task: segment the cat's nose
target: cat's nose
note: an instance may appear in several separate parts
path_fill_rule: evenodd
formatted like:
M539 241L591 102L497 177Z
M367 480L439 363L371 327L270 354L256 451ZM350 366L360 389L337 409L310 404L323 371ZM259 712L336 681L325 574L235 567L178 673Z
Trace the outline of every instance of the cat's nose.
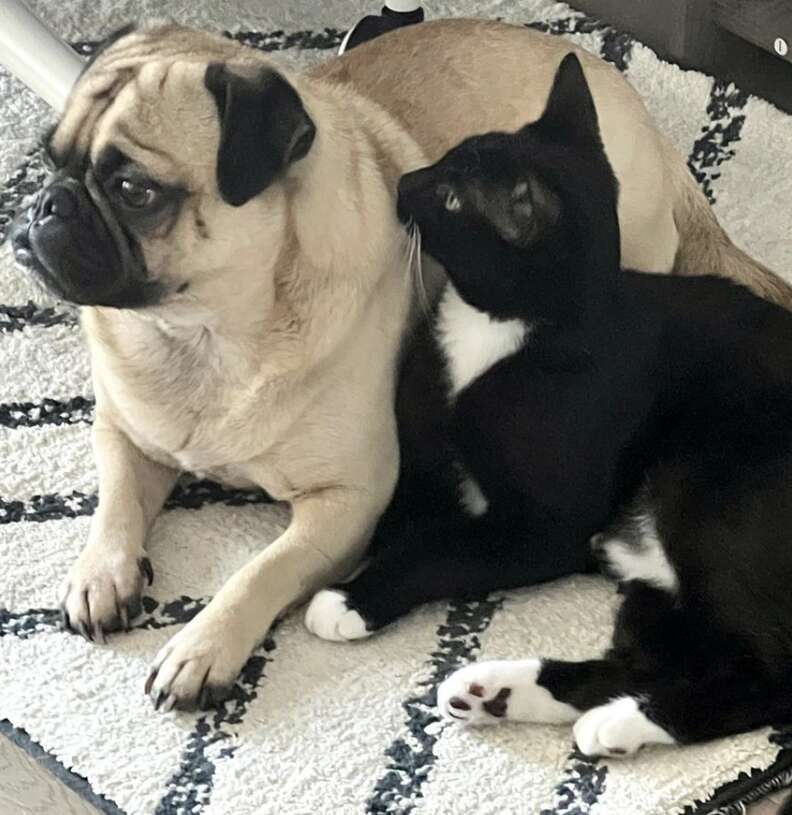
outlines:
M420 191L426 186L427 174L425 169L420 169L406 174L401 177L398 186L398 193L400 198L404 197L408 197Z
M405 223L417 215L416 209L422 195L429 185L427 170L423 169L408 173L402 176L398 184L397 214L401 222Z

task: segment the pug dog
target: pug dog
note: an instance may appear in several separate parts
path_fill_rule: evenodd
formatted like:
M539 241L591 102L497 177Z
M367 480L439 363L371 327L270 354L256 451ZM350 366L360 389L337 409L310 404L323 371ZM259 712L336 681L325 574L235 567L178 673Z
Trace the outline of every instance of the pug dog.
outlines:
M372 529L391 497L399 467L393 401L400 346L414 314L410 266L416 249L396 216L395 191L401 174L437 160L450 146L474 132L516 129L543 109L555 70L567 51L578 52L598 109L606 152L621 185L620 216L625 264L648 271L728 274L785 305L792 301L787 285L737 250L724 235L680 157L654 128L639 98L615 69L562 40L496 22L452 20L404 28L299 75L230 40L170 24L125 29L85 69L48 144L56 172L12 232L16 256L57 296L81 306L81 322L90 349L96 405L93 441L99 478L99 501L86 545L65 579L60 602L66 627L94 641L127 627L154 572L144 550L149 529L181 471L200 473L235 486L256 486L292 507L291 521L283 534L229 579L206 608L174 636L157 655L145 687L160 710L210 704L223 698L278 613L349 573L361 559Z

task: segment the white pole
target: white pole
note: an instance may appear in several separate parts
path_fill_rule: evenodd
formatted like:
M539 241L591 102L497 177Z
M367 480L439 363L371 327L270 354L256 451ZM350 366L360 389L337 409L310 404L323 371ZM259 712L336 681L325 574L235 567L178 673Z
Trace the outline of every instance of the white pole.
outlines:
M0 62L59 113L63 111L69 94L84 65L83 60L62 40L34 15L22 0L0 0Z
M415 12L420 7L420 2L415 2L415 0L385 0L385 6L394 12L403 13Z

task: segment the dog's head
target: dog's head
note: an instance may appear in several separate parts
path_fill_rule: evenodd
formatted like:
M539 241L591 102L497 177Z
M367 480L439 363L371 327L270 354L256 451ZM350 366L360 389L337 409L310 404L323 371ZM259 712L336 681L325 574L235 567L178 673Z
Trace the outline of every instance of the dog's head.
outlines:
M11 236L17 259L31 268L58 297L83 305L138 308L169 301L187 291L211 305L212 294L240 285L236 277L254 264L265 269L267 257L279 253L288 212L283 204L289 168L310 152L315 133L314 124L293 84L258 54L224 38L170 25L139 30L125 29L114 36L86 68L71 95L64 115L48 139L48 150L55 169L50 180L29 209L13 225Z

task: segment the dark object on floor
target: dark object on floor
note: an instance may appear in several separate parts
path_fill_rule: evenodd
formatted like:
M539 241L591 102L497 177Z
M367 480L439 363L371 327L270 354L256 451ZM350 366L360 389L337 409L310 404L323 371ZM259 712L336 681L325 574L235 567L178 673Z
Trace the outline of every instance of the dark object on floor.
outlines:
M339 49L340 54L376 37L401 27L422 22L424 18L424 11L420 6L412 11L396 11L385 5L382 10L380 15L369 15L363 18L350 29Z
M683 67L704 71L726 80L733 81L745 91L764 97L787 112L792 112L792 37L792 5L786 0L663 0L663 14L658 14L658 0L576 0L573 6L636 36L657 52L660 57L679 64Z

